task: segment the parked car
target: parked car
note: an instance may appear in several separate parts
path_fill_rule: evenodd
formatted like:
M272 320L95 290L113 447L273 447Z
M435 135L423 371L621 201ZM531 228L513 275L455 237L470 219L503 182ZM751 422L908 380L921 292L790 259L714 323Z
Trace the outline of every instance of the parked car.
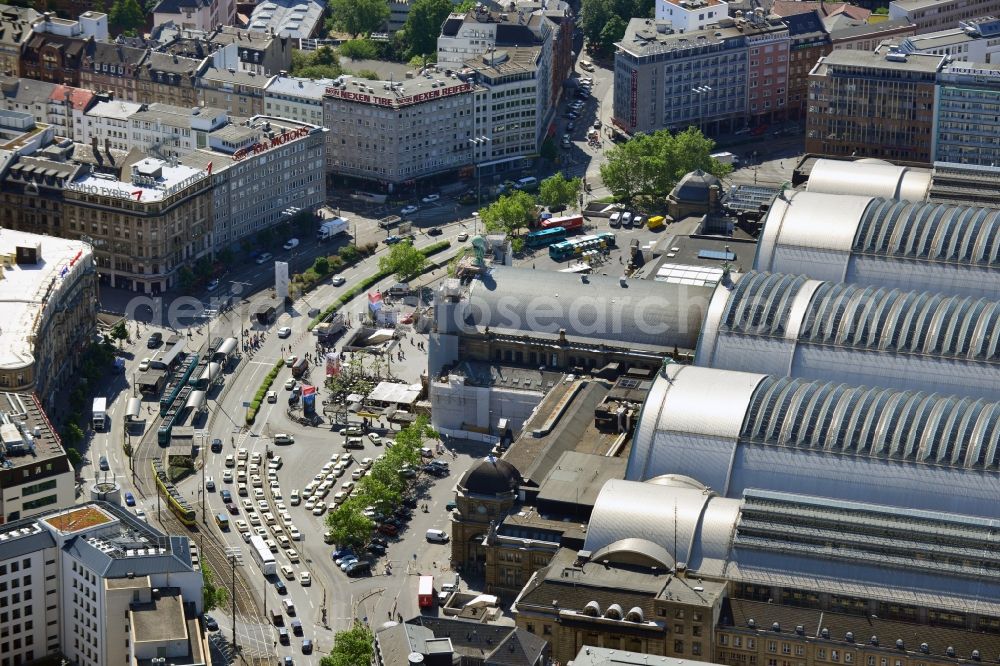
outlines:
M419 207L415 205L408 205L401 209L401 215L406 216L411 215L419 210Z
M437 236L442 235L443 231L438 227L433 227L426 232L430 236Z
M147 348L153 349L159 347L162 342L163 338L162 333L158 332L153 332L147 340Z
M139 368L139 372L144 372L148 370L150 366L151 358L144 358L140 361Z
M265 252L257 257L256 262L259 266L264 264L273 258L273 254Z
M129 492L125 492L124 496L126 505L129 507L135 507L136 503L133 493Z
M422 198L422 202L426 204L427 203L432 203L437 201L440 199L440 195L435 193L436 194L430 194Z
M207 615L203 615L203 621L205 626L208 631L214 632L219 630L219 626L216 620L209 615L205 614Z

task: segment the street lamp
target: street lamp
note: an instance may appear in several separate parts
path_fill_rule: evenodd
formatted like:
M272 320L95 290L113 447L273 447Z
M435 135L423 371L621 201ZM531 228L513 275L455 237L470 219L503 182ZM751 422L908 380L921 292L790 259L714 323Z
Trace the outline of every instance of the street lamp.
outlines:
M225 551L231 567L231 609L232 631L232 640L234 651L237 651L237 639L235 617L236 596L235 577L235 570L237 566L242 566L242 555L240 547L227 547Z
M468 140L474 147L474 153L473 157L477 180L477 209L481 204L481 172L479 160L478 149L491 141L491 138L484 136L479 136Z

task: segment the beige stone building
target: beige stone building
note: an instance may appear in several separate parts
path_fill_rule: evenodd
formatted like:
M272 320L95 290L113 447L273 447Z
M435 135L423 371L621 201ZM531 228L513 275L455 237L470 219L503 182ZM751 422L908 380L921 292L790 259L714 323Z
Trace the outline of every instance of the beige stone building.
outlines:
M191 167L148 158L133 165L124 180L90 172L66 185L62 207L66 235L73 237L89 237L94 245L101 282L147 294L157 294L177 285L179 268L211 253L211 183L205 171Z

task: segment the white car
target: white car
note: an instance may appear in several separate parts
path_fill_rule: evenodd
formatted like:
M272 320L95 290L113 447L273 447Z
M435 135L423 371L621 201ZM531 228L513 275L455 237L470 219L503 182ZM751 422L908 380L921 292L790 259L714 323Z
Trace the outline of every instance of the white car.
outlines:
M259 500L264 499L265 499L265 495L264 492L262 488L255 488L254 491L254 498Z
M419 207L415 205L408 205L401 210L401 215L410 215L418 211Z
M339 275L332 278L331 283L333 286L338 287L343 285L347 282L345 277Z
M258 265L262 265L270 261L274 256L269 253L264 253L257 257L256 262Z
M261 476L255 474L251 480L251 485L256 488L260 488L264 485Z
M271 539L265 539L265 543L269 549L273 553L277 553L279 549L275 541Z
M293 524L288 530L290 536L293 541L298 541L303 540L303 536Z
M458 236L457 238L459 242L463 242L467 241L468 237L468 233L464 232L461 232Z
M270 510L268 504L265 500L262 500L258 501L257 506L260 510L262 512L266 512Z
M299 555L294 549L289 549L285 551L288 558L292 563L299 563Z
M226 483L232 483L234 479L232 470L226 469L223 473L223 481Z
M360 463L362 468L366 470L370 469L374 462L372 458L366 457Z
M302 586L311 586L311 577L310 573L306 571L302 571L299 575L299 581Z
M252 501L248 499L242 499L241 503L245 512L254 512L255 510L254 505Z
M207 291L211 292L218 288L220 281L217 279L213 279L208 282L206 287Z
M299 243L297 238L292 238L286 242L283 246L283 250L289 250L293 249L298 246Z
M340 456L340 462L346 464L344 465L349 465L352 460L352 457L350 453L345 453Z
M287 549L291 547L290 541L287 536L283 535L278 535L277 540L282 549Z
M365 475L365 470L360 468L355 470L352 474L352 478L355 482L359 480Z
M257 513L248 514L247 518L250 524L251 525L256 527L261 525L260 519Z
M282 575L288 580L294 580L295 576L294 569L287 565L281 565L281 571Z
M301 500L298 489L293 489L290 494L290 504L293 506L299 505Z
M146 521L146 515L144 511L144 510L137 508L135 511L135 516L141 520Z
M237 530L241 532L249 532L249 527L246 521L241 520L236 521Z
M286 338L290 337L292 331L290 327L285 326L278 329L277 333L279 338Z
M148 370L150 366L151 358L143 358L140 362L139 366L139 370L144 372Z
M381 444L381 436L377 433L368 433L368 437L373 444L377 446Z
M266 528L262 526L259 526L254 528L253 532L258 536L259 536L263 539L267 537L268 533Z
M315 506L312 512L314 516L322 516L326 509L326 504L322 502L318 502Z
M441 198L439 194L430 194L422 198L422 202L426 204L427 203L432 203L437 201Z
M268 403L277 403L277 392L273 390L269 390L266 395L266 399Z

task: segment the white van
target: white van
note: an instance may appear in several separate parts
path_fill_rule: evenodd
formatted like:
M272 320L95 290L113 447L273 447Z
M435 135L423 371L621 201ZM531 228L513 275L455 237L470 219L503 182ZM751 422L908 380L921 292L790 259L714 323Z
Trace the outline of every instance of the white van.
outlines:
M539 188L539 184L537 178L528 176L520 179L514 184L516 189L527 191L533 191Z
M427 541L434 543L447 543L449 539L448 535L443 531L438 529L427 529L425 536Z

